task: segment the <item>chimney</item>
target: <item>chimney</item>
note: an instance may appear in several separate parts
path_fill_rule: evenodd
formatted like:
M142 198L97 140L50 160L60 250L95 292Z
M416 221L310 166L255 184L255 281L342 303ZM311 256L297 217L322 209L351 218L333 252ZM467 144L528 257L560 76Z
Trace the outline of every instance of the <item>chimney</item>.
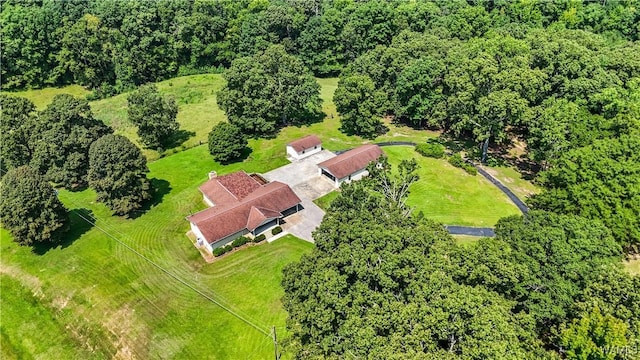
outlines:
M217 172L215 171L211 171L208 173L209 179L212 179L217 177Z

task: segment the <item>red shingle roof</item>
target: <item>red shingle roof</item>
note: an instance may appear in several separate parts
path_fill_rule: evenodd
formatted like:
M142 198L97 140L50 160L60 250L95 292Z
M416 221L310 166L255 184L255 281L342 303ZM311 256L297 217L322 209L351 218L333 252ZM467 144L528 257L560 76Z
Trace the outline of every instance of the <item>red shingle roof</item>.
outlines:
M323 168L333 174L336 178L341 179L367 167L369 163L375 161L384 154L378 145L368 144L348 151L330 159L318 164L319 168Z
M258 227L266 220L282 216L281 212L294 206L301 202L300 198L294 193L288 185L275 181L259 187L249 194L241 201L230 205L220 204L197 213L187 218L191 222L198 226L203 235L209 243L214 243L230 235L246 229L251 231Z
M309 149L322 144L322 142L317 136L313 135L308 135L296 140L288 144L290 146L297 152L299 153L304 150Z
M217 205L219 204L228 204L240 201L249 194L261 186L256 180L248 175L243 171L239 171L227 175L221 176L211 179L201 186L199 188L203 194Z

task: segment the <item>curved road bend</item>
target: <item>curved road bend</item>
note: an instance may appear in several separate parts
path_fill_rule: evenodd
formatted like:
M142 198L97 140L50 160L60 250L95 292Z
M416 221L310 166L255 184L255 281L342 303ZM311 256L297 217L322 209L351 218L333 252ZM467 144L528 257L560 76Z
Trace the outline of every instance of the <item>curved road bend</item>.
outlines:
M497 179L480 167L474 164L471 164L477 169L479 173L505 194L518 208L523 214L528 213L529 209L514 193ZM464 235L484 237L494 237L495 233L493 228L485 228L450 225L445 225L445 229L452 235ZM382 147L389 146L415 146L417 143L404 141L395 141L393 142L383 142L377 143L375 144ZM345 151L337 152L337 154L344 152Z

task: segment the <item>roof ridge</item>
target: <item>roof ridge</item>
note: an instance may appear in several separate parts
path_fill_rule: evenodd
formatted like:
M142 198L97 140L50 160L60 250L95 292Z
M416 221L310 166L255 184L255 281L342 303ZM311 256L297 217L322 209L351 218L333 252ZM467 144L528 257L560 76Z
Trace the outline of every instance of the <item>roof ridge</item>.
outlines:
M339 156L353 151L353 155L358 154L365 150L366 145L373 145L378 146L374 144L364 144L356 148L352 149L333 158L328 159L319 164L317 165L319 165L325 162L328 162L335 159ZM336 161L332 164L338 164L351 158L349 157L343 157L343 158Z
M218 213L217 213L210 215L205 218L204 218L197 222L200 223L203 221L210 219L211 217L220 215L244 205L249 205L249 201L245 202L244 199L248 198L250 194L249 194L238 203L228 207ZM268 186L268 184L276 183L278 184L287 186L287 185L278 181L274 181L264 185L261 185L261 189ZM266 192L251 200L252 201L254 201L263 197L270 193L271 192ZM201 212L208 211L209 209L213 209L216 207L210 207L201 211ZM281 189L282 186L277 187ZM251 207L256 207L253 205L251 205ZM195 215L194 213L192 216ZM275 187L274 190L276 189Z

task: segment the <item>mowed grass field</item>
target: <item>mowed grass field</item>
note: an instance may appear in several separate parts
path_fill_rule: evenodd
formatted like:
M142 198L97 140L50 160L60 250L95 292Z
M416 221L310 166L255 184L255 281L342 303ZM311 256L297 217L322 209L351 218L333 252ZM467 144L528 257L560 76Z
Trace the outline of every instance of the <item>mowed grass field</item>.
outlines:
M516 206L501 192L480 175L473 176L468 174L461 169L454 167L445 160L424 157L415 152L414 148L409 146L391 146L382 148L388 156L390 163L397 166L403 159L415 158L419 165L418 173L420 180L411 186L407 204L414 207L416 212L422 211L425 216L448 225L462 225L484 227L491 227L502 217L521 214Z
M72 212L74 233L70 234L68 242L57 248L33 250L15 245L7 231L2 230L0 255L3 280L9 278L0 295L2 304L1 342L7 353L46 358L48 349L59 347L63 358L134 358L144 359L169 358L256 359L271 358L273 351L271 339L171 277L117 241L122 241L158 265L268 332L275 325L281 336L285 335L285 314L280 302L283 292L280 286L282 268L311 249L313 245L290 236L271 243L248 248L210 264L205 263L185 235L189 227L185 216L204 207L196 187L206 179L206 172L213 169L225 173L241 167L249 171L265 171L271 168L268 163L254 162L222 168L211 160L203 145L149 164L151 181L161 189L161 201L137 219L114 218L103 205L95 203L95 193L90 190L74 193L61 190L60 197ZM77 216L89 213L98 219L96 227L90 227ZM36 294L30 297L17 296L15 292ZM46 331L59 335L46 337Z

